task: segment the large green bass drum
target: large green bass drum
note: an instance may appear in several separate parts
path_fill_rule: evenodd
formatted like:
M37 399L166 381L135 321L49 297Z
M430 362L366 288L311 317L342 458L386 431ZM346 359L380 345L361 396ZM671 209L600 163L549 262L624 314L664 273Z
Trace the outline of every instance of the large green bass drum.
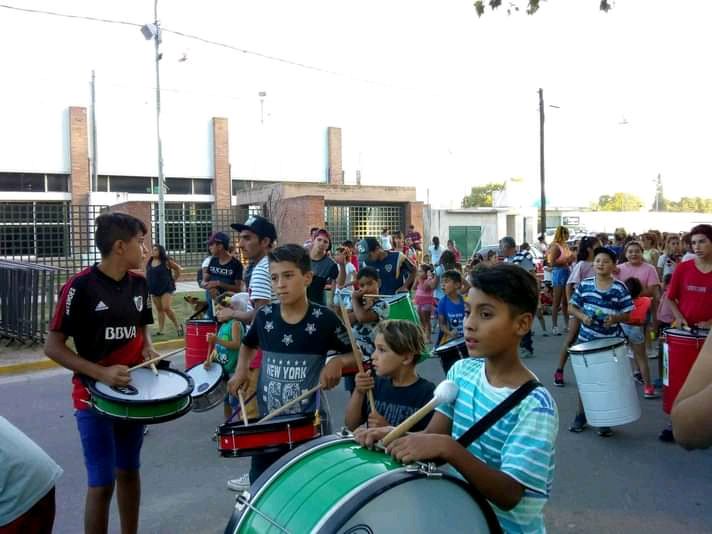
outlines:
M404 466L383 452L366 449L357 444L349 433L324 437L307 443L281 458L257 480L248 491L238 495L234 512L225 532L229 534L331 533L352 534L392 533L432 534L438 532L499 533L501 529L492 509L485 499L463 480L427 464Z

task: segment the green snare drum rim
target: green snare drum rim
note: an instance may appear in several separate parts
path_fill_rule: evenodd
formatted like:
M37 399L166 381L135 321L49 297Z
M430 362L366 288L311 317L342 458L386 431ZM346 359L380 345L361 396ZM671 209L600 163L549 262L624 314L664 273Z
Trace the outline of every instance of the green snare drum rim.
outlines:
M192 403L191 394L194 388L194 382L192 378L184 373L171 369L166 369L165 371L182 376L186 381L186 387L181 393L159 400L121 400L107 396L95 387L95 380L83 376L82 380L91 394L91 407L101 413L122 420L134 420L140 422L147 422L156 423L169 421L183 415L191 409Z
M386 454L363 448L351 439L329 440L317 444L304 452L294 457L280 471L264 473L272 476L260 486L251 502L258 510L293 533L309 533L345 496L361 486L388 472L405 468ZM265 533L275 528L252 510L246 509L235 532L246 533Z
M108 400L98 396L92 396L92 407L97 411L105 415L124 420L130 420L150 422L164 422L178 417L190 410L192 401L189 393L186 397L165 401L155 402L152 404L126 404Z

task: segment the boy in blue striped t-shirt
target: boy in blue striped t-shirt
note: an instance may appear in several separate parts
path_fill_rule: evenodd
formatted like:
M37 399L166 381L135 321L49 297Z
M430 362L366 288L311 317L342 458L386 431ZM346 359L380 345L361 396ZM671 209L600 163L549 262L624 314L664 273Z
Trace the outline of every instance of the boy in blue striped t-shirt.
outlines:
M511 533L545 533L543 509L549 497L554 471L555 440L558 430L558 411L552 396L544 387L538 387L465 449L456 440L519 387L536 377L521 361L518 350L521 338L530 330L538 302L537 282L532 275L515 265L501 264L472 273L468 302L470 311L465 320L464 333L469 355L478 357L459 360L449 371L447 377L458 385L458 395L453 405L440 405L424 432L413 433L394 441L387 451L403 463L424 460L438 460L449 464L491 503L504 532ZM385 436L390 427L356 431L356 439L369 447Z
M573 316L580 321L580 328L576 343L583 343L599 338L605 338L621 336L622 332L619 324L627 322L631 312L634 308L633 301L627 288L624 284L613 277L617 258L614 252L605 247L599 247L594 250L594 260L593 264L595 276L585 279L580 282L570 300L570 310ZM577 433L583 431L587 423L581 400L579 395L577 413L569 431ZM608 437L612 435L611 427L600 427L597 433L602 437Z

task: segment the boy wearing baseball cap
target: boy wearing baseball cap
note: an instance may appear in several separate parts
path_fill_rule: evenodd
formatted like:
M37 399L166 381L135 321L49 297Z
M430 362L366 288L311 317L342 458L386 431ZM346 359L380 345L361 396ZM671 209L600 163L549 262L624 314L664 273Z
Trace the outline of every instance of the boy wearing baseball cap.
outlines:
M209 237L208 244L212 257L207 267L203 269L203 281L202 286L206 291L206 298L208 305L207 315L211 320L214 316L212 301L226 291L237 293L241 291L243 275L243 268L241 263L231 256L229 251L230 245L230 238L224 232L215 232Z

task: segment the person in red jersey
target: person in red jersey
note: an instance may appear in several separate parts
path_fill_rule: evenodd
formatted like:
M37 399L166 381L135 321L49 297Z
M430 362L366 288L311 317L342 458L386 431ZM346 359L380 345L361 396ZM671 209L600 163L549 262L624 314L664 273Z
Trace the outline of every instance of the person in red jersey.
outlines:
M147 327L153 322L147 282L144 276L130 271L141 268L145 256L144 239L147 229L143 222L132 216L120 213L106 213L96 219L95 243L101 254L101 261L71 277L62 289L45 346L45 355L74 373L72 395L88 478L84 523L86 534L107 533L111 499L116 485L122 534L137 533L140 496L139 456L143 440L144 425L133 422L116 422L89 409L89 394L81 379L82 375L111 386L127 386L130 381L129 367L156 355ZM72 337L76 352L65 344Z

